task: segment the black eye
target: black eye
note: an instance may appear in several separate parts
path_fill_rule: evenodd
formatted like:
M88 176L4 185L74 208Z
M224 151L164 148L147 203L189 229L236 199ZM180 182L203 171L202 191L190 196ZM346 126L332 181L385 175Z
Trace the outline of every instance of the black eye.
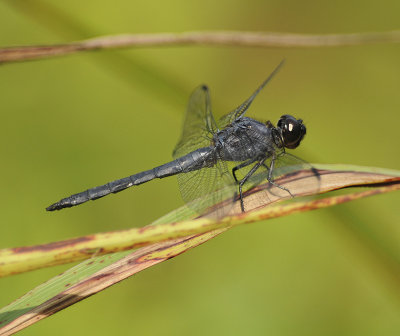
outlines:
M281 130L282 138L284 142L284 146L287 148L292 149L296 148L300 143L306 133L306 128L301 119L296 119L292 116L288 115L283 115L279 120L277 126Z

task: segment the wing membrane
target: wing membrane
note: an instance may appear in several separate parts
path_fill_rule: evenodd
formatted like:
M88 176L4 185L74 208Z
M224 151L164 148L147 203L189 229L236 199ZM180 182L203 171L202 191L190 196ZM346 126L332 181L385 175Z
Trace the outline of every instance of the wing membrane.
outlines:
M211 208L215 205L219 206L224 200L230 205L224 209L220 207L214 212L213 217L221 217L225 215L227 210L233 205L233 198L235 194L236 186L234 179L228 172L226 162L219 159L214 167L208 167L198 170L186 173L177 174L179 188L183 199L187 205L198 213L203 213L206 209Z
M173 152L173 156L175 159L191 152L199 148L206 147L210 145L213 135L218 131L216 123L212 114L209 92L207 86L203 85L195 89L190 98L187 108L181 137Z
M219 203L226 198L233 195L234 185L233 177L229 174L226 163L215 151L215 165L211 167L207 167L197 170L179 174L177 176L179 188L186 204L200 214L206 208ZM204 84L195 90L190 97L187 109L181 138L175 148L173 154L175 159L192 152L199 148L211 146L214 134L219 131L212 113L209 93L208 89Z

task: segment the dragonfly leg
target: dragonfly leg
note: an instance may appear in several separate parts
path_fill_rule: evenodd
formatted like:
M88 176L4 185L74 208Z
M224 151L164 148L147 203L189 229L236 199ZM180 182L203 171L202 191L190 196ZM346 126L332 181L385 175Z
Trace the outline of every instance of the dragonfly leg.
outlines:
M246 161L236 166L232 169L232 174L236 182L239 183L238 179L237 178L235 173L236 171L249 165L255 161L253 160L248 160L250 161Z
M272 174L274 169L275 161L276 157L274 155L271 160L270 168L265 165L264 165L268 170L268 176L267 178L268 182L276 187L288 192L291 197L294 198L294 196L290 191L290 190L274 182L272 178Z
M265 159L262 159L262 160L256 163L246 175L239 183L239 188L240 200L241 208L242 212L245 212L244 205L242 190L242 188L244 184L258 169L260 166L264 164ZM239 165L240 166L244 164Z

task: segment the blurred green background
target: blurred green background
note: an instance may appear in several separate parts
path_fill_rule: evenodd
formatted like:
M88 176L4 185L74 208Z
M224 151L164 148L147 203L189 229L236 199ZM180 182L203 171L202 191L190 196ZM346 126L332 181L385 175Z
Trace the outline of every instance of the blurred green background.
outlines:
M400 115L400 45L378 45L336 48L292 49L272 49L225 47L172 47L132 49L81 54L48 60L0 66L1 142L0 248L44 243L87 234L145 225L183 204L174 178L160 180L73 209L55 213L46 213L45 207L65 196L167 162L180 133L183 114L190 92L204 82L210 86L214 113L220 115L229 112L246 98L284 57L287 64L255 101L248 115L275 123L280 116L287 113L303 118L309 132L296 154L310 162L354 164L400 169L399 133ZM23 331L21 335L85 335L89 334L198 335L400 335L400 233L399 196L397 192L318 211L236 228L183 255L145 271ZM71 0L67 2L12 0L0 2L0 46L61 43L107 34L127 33L177 32L193 30L235 30L313 33L336 33L382 31L400 28L400 2L396 0L375 2L355 1L210 1L192 2L183 0L135 2L119 0L108 2ZM70 267L66 265L0 279L0 307L5 305L39 284Z

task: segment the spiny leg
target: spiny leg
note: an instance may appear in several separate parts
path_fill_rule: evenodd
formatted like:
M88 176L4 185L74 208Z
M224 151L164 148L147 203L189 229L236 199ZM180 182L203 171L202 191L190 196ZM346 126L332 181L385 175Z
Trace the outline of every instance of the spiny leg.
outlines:
M276 187L288 192L291 197L294 198L293 194L286 188L274 182L272 178L272 175L275 163L276 158L274 155L271 160L271 162L270 167L266 167L268 166L264 164L268 171L268 176L267 178L268 182Z
M238 180L236 175L235 173L236 171L245 167L249 165L255 161L253 160L248 160L238 165L233 168L232 169L232 174L236 183L239 184L239 180ZM235 200L237 196L237 194L235 191L233 199Z
M241 208L242 212L245 212L243 199L242 188L244 184L258 169L263 163L264 163L265 159L262 159L262 160L256 163L246 175L239 183L239 188L240 200Z

